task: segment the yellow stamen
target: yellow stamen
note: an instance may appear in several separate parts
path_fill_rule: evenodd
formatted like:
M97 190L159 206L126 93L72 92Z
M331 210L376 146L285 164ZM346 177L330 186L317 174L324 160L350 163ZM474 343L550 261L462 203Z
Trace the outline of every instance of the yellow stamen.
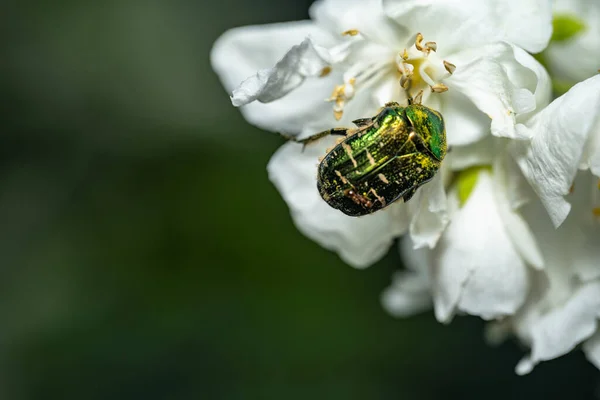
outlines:
M436 83L435 85L431 86L431 90L436 93L442 93L448 91L448 87L445 84L441 83Z
M341 34L344 36L355 36L359 34L360 32L356 29L352 29L345 31Z
M325 77L329 75L331 73L332 69L332 67L331 66L327 66L323 68L319 76L321 77Z
M422 45L423 40L424 40L423 36L421 33L417 33L415 42L415 46L417 50L422 51L424 50L424 47Z
M592 212L594 216L600 218L600 207L596 207L592 209Z
M451 74L453 74L456 69L456 66L453 64L449 62L444 60L443 63L446 70Z
M437 43L435 42L430 41L425 43L425 47L430 50L437 51Z
M422 103L423 91L424 90L420 90L417 94L413 99L413 104L420 104Z

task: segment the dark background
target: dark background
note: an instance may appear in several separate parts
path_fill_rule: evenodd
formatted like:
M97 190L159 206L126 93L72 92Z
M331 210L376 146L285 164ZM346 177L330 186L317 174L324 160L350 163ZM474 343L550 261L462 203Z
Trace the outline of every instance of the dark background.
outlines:
M210 67L208 55L213 41L229 27L307 18L308 1L253 0L173 0L39 1L2 2L0 78L3 126L0 142L0 399L529 399L594 398L600 376L579 351L539 366L529 376L519 377L512 371L525 350L513 341L492 349L483 340L483 323L476 318L458 317L449 327L438 324L431 313L397 321L383 312L378 299L400 261L395 250L371 269L360 271L343 264L337 257L301 235L294 227L285 204L267 178L265 164L283 139L248 125L231 103Z

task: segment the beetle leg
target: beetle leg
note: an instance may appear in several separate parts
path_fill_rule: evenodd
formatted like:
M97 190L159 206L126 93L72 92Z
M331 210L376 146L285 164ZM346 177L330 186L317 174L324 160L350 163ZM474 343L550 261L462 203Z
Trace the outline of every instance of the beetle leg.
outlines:
M360 128L369 126L373 124L373 119L371 118L362 118L352 121L356 126Z
M333 135L348 136L348 129L344 128L334 128L329 130L328 130L315 134L303 139L298 139L294 137L281 134L286 139L294 142L303 144L303 148L309 144L329 135Z

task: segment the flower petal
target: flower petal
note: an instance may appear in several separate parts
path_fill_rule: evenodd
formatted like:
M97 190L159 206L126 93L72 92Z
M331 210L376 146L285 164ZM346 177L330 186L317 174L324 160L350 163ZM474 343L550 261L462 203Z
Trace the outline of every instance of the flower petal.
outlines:
M315 45L310 38L306 38L303 42L292 47L280 61L272 68L260 70L254 75L243 81L240 86L232 92L232 104L237 107L248 104L256 100L265 103L271 102L284 96L304 82L305 78L318 75L330 64L330 58L328 52L325 48Z
M344 261L355 267L365 267L375 262L385 254L395 238L405 232L408 226L408 219L405 206L400 202L376 213L360 217L350 217L331 207L321 198L316 185L317 158L325 153L325 148L335 143L333 138L324 138L318 142L307 146L303 152L302 145L294 143L286 143L273 155L267 167L270 178L278 189L289 206L294 221L300 231L326 248L337 252Z
M444 161L452 170L457 171L475 166L492 165L494 159L497 151L499 139L489 135L469 145L456 145L448 148L452 151L449 151Z
M495 199L492 178L483 170L479 175L478 181L466 204L455 215L435 250L432 278L436 319L442 322L448 322L452 317L456 309L487 319L495 318L513 314L524 302L528 286L527 270L505 230Z
M497 43L472 50L468 50L452 55L451 59L457 68L453 75L445 80L451 90L455 89L461 92L484 113L492 119L491 126L491 131L494 136L513 138L524 138L516 128L517 117L522 114L526 114L536 109L536 95L529 89L547 91L547 85L538 85L538 68L534 71L522 63L532 66L538 66L531 56L506 43ZM529 81L517 80L516 76L522 79L522 75L529 76Z
M410 224L410 236L414 243L415 249L427 246L427 247L434 248L448 222L447 201L445 190L443 182L442 171L440 171L433 180L422 187L419 191L417 200L409 203L410 210L413 216Z
M381 302L384 309L394 317L407 317L421 313L430 309L432 305L431 295L429 291L429 286L422 276L414 272L406 271L399 271L394 274L392 284L381 294Z
M442 107L440 111L444 117L445 124L447 135L448 146L452 147L457 146L463 146L477 142L488 136L490 131L490 118L480 111L471 100L458 90L449 90L443 97Z
M485 1L473 0L383 0L383 6L386 13L401 24L406 25L411 33L421 32L427 40L437 41L443 51L452 51L467 46L474 47L498 41L505 41L513 43L531 52L539 52L547 46L552 30L552 18L550 0L526 0L522 1L490 0Z
M520 255L528 264L537 269L543 269L544 263L542 255L534 234L519 212L511 205L516 204L523 204L526 200L514 198L514 196L519 196L518 184L515 181L525 181L515 164L513 168L514 161L505 154L504 157L498 157L494 166L496 186L495 197L498 204L498 209L505 226L507 232L511 239L513 244Z
M585 354L587 359L591 362L600 370L600 331L597 330L588 340L584 342L583 346L583 350Z
M563 307L553 309L532 326L532 350L531 355L523 359L517 367L517 373L521 375L529 373L538 362L552 359L569 352L579 343L588 338L597 330L597 320L600 316L600 281L582 286Z
M598 122L600 106L600 76L596 76L576 85L564 95L557 99L526 123L526 127L532 139L527 149L514 148L515 157L525 176L540 198L547 210L555 226L559 226L563 222L570 210L570 205L564 198L568 193L582 158L584 147L589 140L590 135Z
M430 290L430 283L428 273L428 268L430 264L431 251L428 249L421 249L415 250L410 236L405 235L400 242L400 253L406 270L396 272L393 276L392 283L382 294L381 301L384 308L392 315L396 317L405 317L417 314L430 309L432 305L432 300Z
M322 31L310 21L294 22L237 28L229 30L218 39L211 52L211 62L226 89L230 91L237 87L240 83L258 70L271 67L286 54L289 48L310 36L324 45L329 45L333 43L328 33ZM331 105L322 100L330 96L333 88L343 80L341 71L334 71L326 77L306 80L304 84L281 99L266 104L254 102L240 108L245 118L251 123L263 129L294 135L307 135L328 129L336 124Z
M309 11L312 20L324 29L326 29L334 35L340 35L344 32L350 30L357 30L376 43L383 44L392 48L400 48L405 44L400 39L406 37L408 34L403 26L398 25L394 20L389 18L383 11L381 4L381 0L319 0L312 5Z
M231 92L245 79L253 75L259 70L271 68L286 55L291 48L304 40L309 36L322 45L327 46L334 44L328 33L324 32L311 21L300 21L233 28L227 31L219 37L213 46L210 56L213 68L219 76L227 91Z
M585 147L581 165L580 164L580 169L590 169L595 176L600 177L600 119L599 117L596 126L592 130L591 136L588 143Z
M585 28L573 38L565 41L551 42L544 54L550 70L555 77L572 83L582 81L596 74L600 64L600 3L595 1L577 0L556 1L554 5L554 13L560 15L574 15L585 23Z

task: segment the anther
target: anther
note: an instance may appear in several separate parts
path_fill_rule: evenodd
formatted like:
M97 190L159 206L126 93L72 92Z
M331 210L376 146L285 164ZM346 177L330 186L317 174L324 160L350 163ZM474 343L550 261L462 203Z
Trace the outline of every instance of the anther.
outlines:
M333 108L334 114L335 119L339 121L343 115L343 110L345 103L345 101L353 97L354 91L354 86L356 82L356 78L350 78L347 84L337 85L334 89L330 98L326 99L325 101L335 103Z
M425 47L429 50L437 51L437 43L432 41L430 41L425 43Z
M401 57L404 61L408 60L409 56L407 49L405 48L401 56Z
M596 207L592 209L592 212L595 217L599 217L600 219L600 207Z
M415 46L417 50L422 51L424 50L424 47L422 45L423 40L424 40L423 36L421 33L417 33L415 42Z
M597 187L599 191L600 189L600 178L597 183Z
M437 83L431 86L432 93L433 92L438 93L442 93L448 91L448 87L442 83Z
M321 77L325 77L329 75L331 73L332 69L332 67L331 66L327 66L323 68L319 76Z
M453 64L445 60L443 62L445 68L448 72L449 74L453 74L456 69L456 66Z
M351 30L344 31L342 34L342 36L355 36L359 34L360 32L356 29L349 29Z
M420 104L422 103L423 91L424 90L420 90L417 94L413 99L413 104Z
M410 77L409 75L405 75L403 74L400 79L400 84L402 88L406 90L409 88L410 84Z
M569 194L572 194L573 193L575 189L575 185L573 184L572 184L569 189Z

